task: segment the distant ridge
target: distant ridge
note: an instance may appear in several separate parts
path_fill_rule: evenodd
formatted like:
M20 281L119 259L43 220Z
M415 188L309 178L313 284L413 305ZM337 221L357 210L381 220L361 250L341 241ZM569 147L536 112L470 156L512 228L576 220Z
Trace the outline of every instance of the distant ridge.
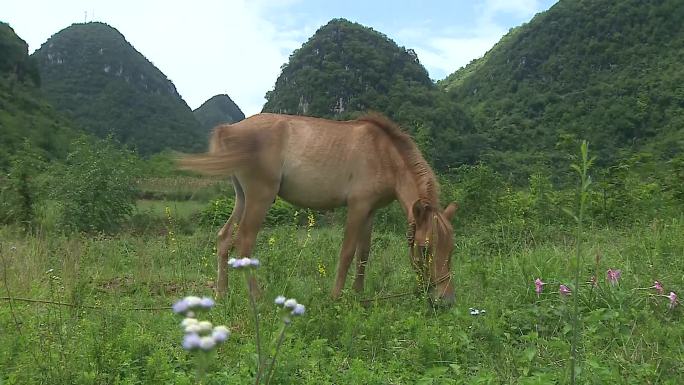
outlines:
M226 123L233 123L244 119L245 115L229 96L225 94L220 94L214 96L206 101L199 107L193 111L195 117L204 129L209 130L219 124Z
M104 23L92 22L83 24L74 24L55 34L32 55L39 65L45 96L61 111L86 130L100 136L112 134L123 142L133 146L143 155L155 153L167 148L192 151L202 149L206 142L206 133L194 117L191 110L180 96L172 82L140 53L131 46L117 30Z
M681 0L644 1L628 0L583 1L577 0L561 0L547 11L537 15L530 22L512 30L482 58L455 72L439 83L472 117L478 131L485 140L488 159L504 170L542 162L557 164L572 142L587 138L599 163L609 164L634 151L648 151L665 160L684 152L684 22L684 5Z

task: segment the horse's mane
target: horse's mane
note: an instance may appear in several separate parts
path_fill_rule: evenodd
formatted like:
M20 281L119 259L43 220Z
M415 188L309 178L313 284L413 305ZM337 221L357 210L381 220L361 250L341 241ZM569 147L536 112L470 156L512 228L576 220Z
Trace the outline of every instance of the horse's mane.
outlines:
M419 199L438 208L439 204L439 186L432 170L429 165L425 160L417 146L409 134L405 133L398 125L380 113L370 113L359 118L357 120L371 123L381 129L390 139L402 157L406 165L411 171L414 176L419 192Z

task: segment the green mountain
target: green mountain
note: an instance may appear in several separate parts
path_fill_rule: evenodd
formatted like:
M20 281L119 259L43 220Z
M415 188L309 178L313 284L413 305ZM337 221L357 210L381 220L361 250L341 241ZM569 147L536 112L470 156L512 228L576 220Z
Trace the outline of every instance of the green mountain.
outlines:
M457 71L439 83L472 117L477 131L485 140L484 157L501 169L519 169L539 163L555 163L570 144L579 139L588 139L599 162L609 164L633 151L649 151L664 160L684 152L684 22L684 7L681 0L642 1L636 0L562 0L549 10L536 16L528 23L512 30L482 58Z
M19 38L8 24L0 22L0 170L7 168L11 155L22 146L23 142L28 139L32 146L46 158L60 157L65 155L69 142L75 137L76 131L71 123L54 110L41 93L39 88L40 78L37 65L33 59L29 57L27 44Z
M195 119L191 110L183 100L170 80L141 54L131 46L117 30L103 23L93 22L82 24L74 24L55 34L32 55L38 63L42 80L44 93L57 109L65 114L86 130L102 137L111 133L122 142L134 146L142 154L151 154L167 148L189 151L202 149L206 142L206 132Z
M435 86L413 50L400 47L386 36L370 28L342 19L334 19L319 29L301 48L294 51L285 65L272 90L267 93L263 111L342 119L346 119L370 110L380 111L399 123L416 138L426 157L440 170L476 159L479 151L478 140L473 134L470 123L464 113Z
M222 123L233 123L244 119L245 115L229 96L224 94L220 94L212 97L205 102L193 112L194 116L204 129L209 130Z

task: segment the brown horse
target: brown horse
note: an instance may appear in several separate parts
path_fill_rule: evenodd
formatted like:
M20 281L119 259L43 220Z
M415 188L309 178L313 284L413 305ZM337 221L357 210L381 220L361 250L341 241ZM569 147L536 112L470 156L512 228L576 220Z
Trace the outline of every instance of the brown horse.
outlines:
M218 234L218 274L217 295L224 296L227 285L226 271L228 255L233 247L233 234L237 226L237 249L241 257L251 256L257 234L268 209L277 195L289 202L301 207L323 209L347 206L346 226L332 296L338 298L344 286L347 273L354 255L357 259L357 272L353 286L356 291L363 291L364 273L370 248L373 212L395 200L399 201L407 216L410 255L414 268L427 279L431 298L450 304L455 300L450 268L450 258L453 247L453 231L450 221L456 209L455 203L441 211L438 200L438 185L434 174L411 138L387 118L374 114L351 121L336 121L307 117L262 113L234 124L216 126L210 140L210 150L207 154L185 156L180 161L180 167L208 174L231 176L235 192L235 206L229 219Z

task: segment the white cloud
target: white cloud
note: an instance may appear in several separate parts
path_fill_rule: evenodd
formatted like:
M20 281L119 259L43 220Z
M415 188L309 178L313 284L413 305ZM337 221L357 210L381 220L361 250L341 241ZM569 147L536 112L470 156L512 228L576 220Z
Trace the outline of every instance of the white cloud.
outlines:
M119 30L132 45L169 77L191 108L196 108L207 99L219 93L227 93L248 116L261 110L266 92L271 89L290 53L312 32L303 26L292 23L292 28L280 28L267 18L267 14L285 15L284 9L298 0L284 2L271 0L200 0L192 2L171 2L160 0L104 2L81 0L46 2L35 0L10 0L9 7L3 16L21 37L29 43L31 53L53 34L73 23L80 23L86 19L104 22Z
M428 70L432 78L436 80L442 79L459 68L467 64L474 59L481 57L500 39L501 34L490 34L486 36L479 36L468 38L463 38L441 37L428 40L426 46L415 47L415 49L421 62Z
M344 16L343 12L331 8L327 11L314 14L307 11L306 0L195 0L191 2L178 2L163 0L121 0L114 2L79 0L44 1L38 0L3 0L3 17L29 45L32 52L53 34L73 23L83 22L87 12L88 20L103 21L118 29L135 48L142 53L173 81L179 92L192 108L196 108L207 99L219 93L227 93L248 116L260 111L265 101L264 96L274 85L281 68L292 51L300 47L317 29L331 18ZM430 18L417 18L402 31L378 29L403 46L414 48L433 78L440 79L476 58L481 57L508 29L509 25L501 25L501 18L527 21L540 7L540 0L484 0L475 6L476 14L464 29L456 29L452 26L439 28Z
M473 60L481 57L508 32L509 27L499 24L497 17L503 15L511 16L525 21L530 19L535 13L540 11L540 2L536 0L487 0L476 6L475 25L467 30L459 29L446 29L439 31L430 31L419 29L405 29L399 35L417 43L413 45L419 58L434 80L442 79Z

